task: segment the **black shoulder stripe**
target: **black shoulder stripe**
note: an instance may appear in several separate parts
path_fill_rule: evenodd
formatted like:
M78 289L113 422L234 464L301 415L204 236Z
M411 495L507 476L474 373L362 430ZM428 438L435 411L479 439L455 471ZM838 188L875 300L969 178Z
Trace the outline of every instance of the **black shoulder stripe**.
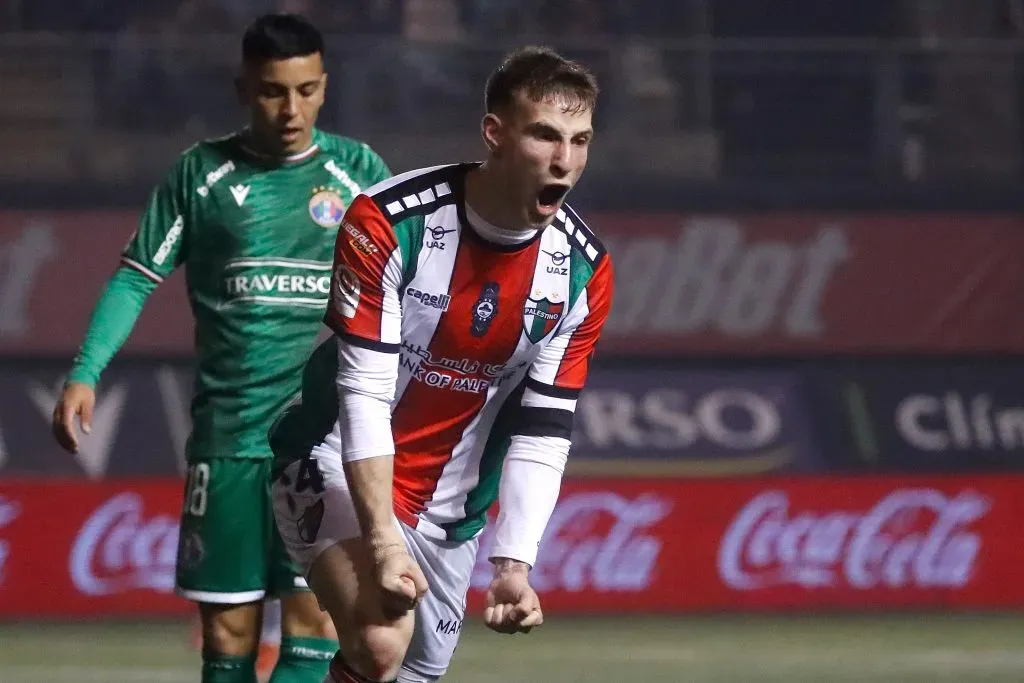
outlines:
M526 383L526 387L537 393L554 398L565 399L577 399L581 392L577 389L573 389L558 387L540 382L532 378L527 378Z
M512 433L516 435L531 436L548 436L569 439L572 434L574 414L568 410L551 408L531 407L520 407L514 423Z
M389 354L399 353L401 349L401 345L382 342L368 339L345 333L343 334L339 333L338 336L341 340L353 346Z
M575 211L567 204L563 204L562 208L555 217L552 225L567 235L570 247L582 254L591 265L596 265L607 254L604 246L595 234Z
M394 225L400 221L413 216L426 214L455 201L453 182L457 177L459 166L447 166L442 168L413 176L377 192L371 197L385 217Z

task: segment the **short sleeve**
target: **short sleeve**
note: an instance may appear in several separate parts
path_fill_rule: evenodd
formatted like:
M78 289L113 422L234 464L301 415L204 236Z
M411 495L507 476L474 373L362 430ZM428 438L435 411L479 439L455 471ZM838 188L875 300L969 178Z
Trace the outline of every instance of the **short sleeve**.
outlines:
M402 278L402 256L393 227L373 201L367 195L359 195L346 212L336 241L329 307L325 315L325 323L341 338L354 345L383 351L398 352L400 347L401 317L399 294Z
M182 264L187 256L188 240L191 218L185 189L187 185L186 166L184 157L152 192L143 214L138 228L122 253L122 264L135 269L159 284Z

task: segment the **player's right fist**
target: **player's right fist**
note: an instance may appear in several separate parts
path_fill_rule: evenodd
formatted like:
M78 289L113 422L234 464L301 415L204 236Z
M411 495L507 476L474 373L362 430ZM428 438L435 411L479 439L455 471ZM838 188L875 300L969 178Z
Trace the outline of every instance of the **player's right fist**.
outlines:
M380 589L384 614L390 618L398 618L414 608L421 598L426 594L428 587L425 577L421 569L404 547L396 545L378 550L375 555L378 583Z
M79 445L75 427L75 418L78 416L83 434L89 434L91 430L91 423L95 401L95 390L84 383L70 382L65 386L61 396L54 409L52 421L52 430L55 438L60 446L71 453L77 453Z

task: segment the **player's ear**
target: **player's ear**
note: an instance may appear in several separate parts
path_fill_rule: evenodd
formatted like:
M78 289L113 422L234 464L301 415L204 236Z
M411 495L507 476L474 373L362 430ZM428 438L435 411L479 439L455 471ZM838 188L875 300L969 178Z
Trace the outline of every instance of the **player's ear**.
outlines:
M481 132L485 143L489 151L492 155L497 155L502 147L503 129L503 123L499 116L493 113L487 113L483 118L481 124Z

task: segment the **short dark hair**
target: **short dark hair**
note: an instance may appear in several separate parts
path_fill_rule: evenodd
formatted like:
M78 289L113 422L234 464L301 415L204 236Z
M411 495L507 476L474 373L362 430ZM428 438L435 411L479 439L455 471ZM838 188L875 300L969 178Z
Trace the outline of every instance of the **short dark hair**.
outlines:
M263 15L254 20L246 29L242 41L242 58L244 64L259 64L267 61L288 59L294 57L301 57L324 52L324 41L321 33L309 20L297 14L274 13Z
M489 114L512 105L516 92L522 90L534 103L553 96L564 99L567 111L579 112L594 108L599 90L596 78L592 72L578 63L565 58L553 50L545 47L527 46L515 50L506 55L501 64L489 77L485 89L485 109Z

